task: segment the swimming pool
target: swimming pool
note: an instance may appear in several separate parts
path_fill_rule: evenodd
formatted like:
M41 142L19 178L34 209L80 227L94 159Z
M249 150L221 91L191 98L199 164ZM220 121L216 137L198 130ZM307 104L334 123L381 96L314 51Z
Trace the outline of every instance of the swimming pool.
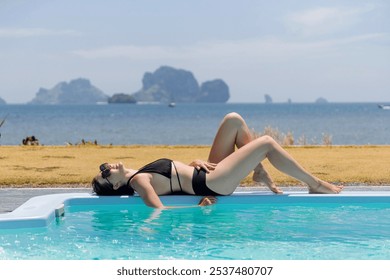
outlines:
M251 193L245 192L226 197L220 197L216 206L176 209L159 211L146 207L139 197L98 197L87 194L67 194L43 196L30 200L12 213L0 215L0 259L128 259L153 260L176 259L206 259L218 260L235 259L248 260L253 259L312 260L343 259L386 260L390 258L390 194L385 192L350 192L339 195L310 195L298 192L293 192L282 195L272 195L255 192ZM162 198L163 203L181 205L195 204L200 197L188 196L167 196ZM55 217L55 208L59 215L64 209L64 216Z

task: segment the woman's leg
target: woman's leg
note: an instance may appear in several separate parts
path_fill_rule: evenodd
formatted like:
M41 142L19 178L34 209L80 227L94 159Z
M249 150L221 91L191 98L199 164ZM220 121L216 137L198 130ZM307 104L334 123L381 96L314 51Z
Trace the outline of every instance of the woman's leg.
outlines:
M230 155L235 151L235 147L240 148L251 142L253 140L253 136L244 119L238 113L229 113L223 119L219 127L210 151L208 161L212 163L218 163ZM269 189L275 193L283 193L280 189L276 187L272 179L259 161L258 164L254 170L253 180L257 182L263 182Z
M218 163L231 154L235 151L235 147L240 148L248 143L252 141L252 136L250 131L243 118L239 114L235 113L228 113L223 119L218 129L211 148L209 155L208 161L212 163Z
M223 194L229 194L233 192L240 181L248 175L260 162L266 158L279 170L307 184L309 188L309 193L339 193L343 187L336 186L321 180L310 174L293 159L275 140L268 136L264 136L254 140L228 156L220 162L212 173L208 174L206 178L208 186L214 191Z

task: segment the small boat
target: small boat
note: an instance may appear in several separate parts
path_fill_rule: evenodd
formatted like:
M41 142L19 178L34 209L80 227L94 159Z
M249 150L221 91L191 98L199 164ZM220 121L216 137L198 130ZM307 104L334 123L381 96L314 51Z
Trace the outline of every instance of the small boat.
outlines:
M381 109L387 110L390 110L390 105L383 105L381 104L377 106Z
M167 105L170 107L175 107L176 105L176 103L172 102Z

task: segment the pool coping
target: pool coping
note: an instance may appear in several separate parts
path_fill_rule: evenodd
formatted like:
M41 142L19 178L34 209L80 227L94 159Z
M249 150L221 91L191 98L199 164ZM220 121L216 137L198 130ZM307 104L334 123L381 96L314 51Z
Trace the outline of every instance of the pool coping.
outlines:
M31 198L13 211L5 214L0 214L0 229L30 228L45 227L52 223L56 218L65 214L65 210L67 206L82 205L132 204L135 205L144 205L142 199L138 196L110 196L100 197L89 192L72 192L68 193L60 193L37 196ZM390 191L348 191L337 195L331 194L308 194L307 191L288 191L281 195L276 195L270 192L255 190L239 190L228 196L222 196L218 197L218 204L241 203L253 204L256 203L356 203L390 203ZM184 195L170 195L160 197L163 203L167 205L196 205L202 196Z

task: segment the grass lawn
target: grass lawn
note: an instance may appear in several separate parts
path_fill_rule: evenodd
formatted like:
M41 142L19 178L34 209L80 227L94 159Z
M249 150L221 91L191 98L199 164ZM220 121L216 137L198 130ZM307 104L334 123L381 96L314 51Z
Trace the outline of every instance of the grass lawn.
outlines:
M188 163L197 158L206 160L210 147L206 146L107 146L81 145L79 146L0 146L0 183L1 187L45 186L74 185L87 186L98 172L98 165L103 162L123 162L126 166L136 169L153 160L164 157ZM390 185L390 146L287 146L286 150L306 169L322 179L339 184L350 185ZM301 183L281 173L271 166L266 159L264 165L278 185L296 185ZM253 185L250 175L242 181L242 185Z

